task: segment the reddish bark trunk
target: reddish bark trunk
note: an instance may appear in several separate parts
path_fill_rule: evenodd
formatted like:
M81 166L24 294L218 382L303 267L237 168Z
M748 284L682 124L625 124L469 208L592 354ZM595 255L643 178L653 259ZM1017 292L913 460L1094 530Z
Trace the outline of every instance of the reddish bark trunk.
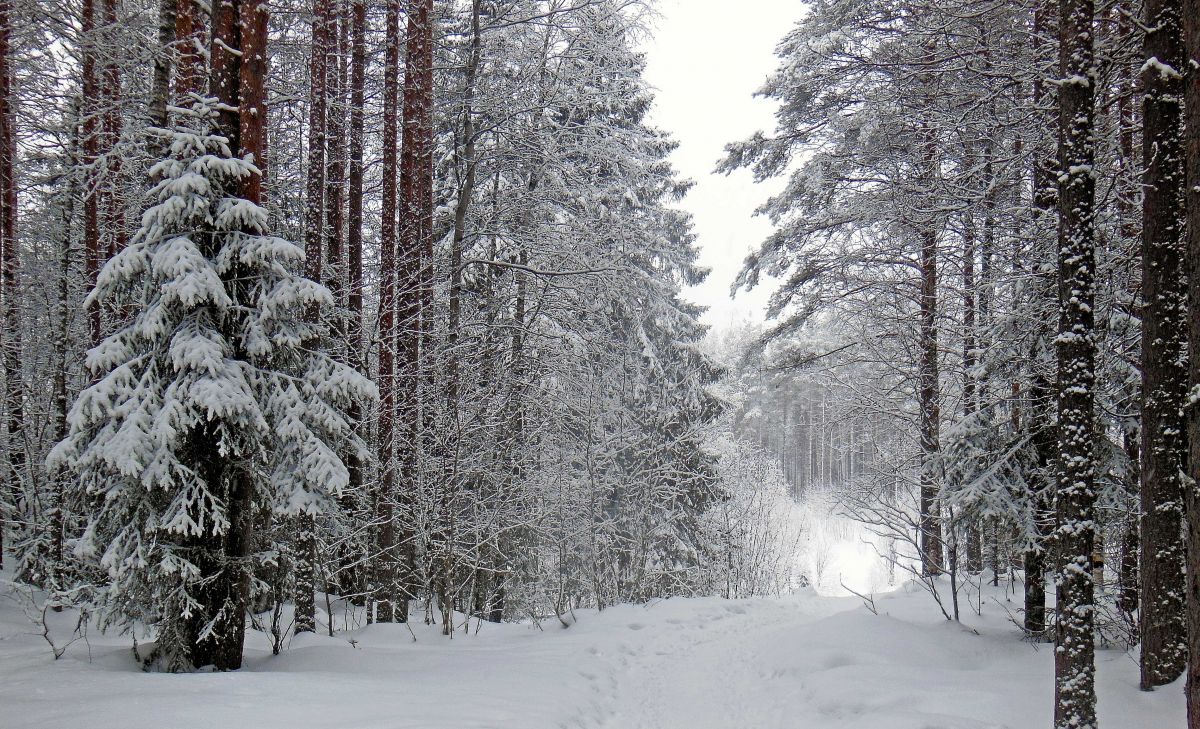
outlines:
M82 137L83 162L85 171L83 210L84 266L86 282L89 289L94 288L101 262L98 190L100 179L98 172L100 142L99 137L100 120L99 87L96 70L96 40L95 26L96 16L94 0L83 0L81 12L81 83ZM100 308L98 303L93 303L88 307L87 316L91 346L98 344L101 336Z
M400 187L401 222L399 248L405 282L398 303L400 323L404 336L401 346L401 381L405 384L399 409L402 450L397 457L402 473L399 486L401 499L414 490L418 476L418 452L424 446L428 450L430 408L422 408L421 394L428 390L425 374L432 372L430 359L433 311L432 204L433 0L408 0L408 18L403 107L403 142L400 165L401 172ZM408 551L411 540L406 532L401 539L406 551L400 556L405 575L401 582L406 593L413 591L407 567L411 560Z
M349 25L345 16L344 2L332 2L333 13L329 23L331 52L330 61L327 65L327 97L330 103L327 109L328 143L325 208L326 228L326 284L333 293L336 307L333 344L339 357L345 352L346 332L343 309L347 306L346 268L343 261L344 252L346 143L346 55Z
M329 59L332 48L333 3L322 0L314 0L311 42L308 155L305 233L305 276L313 281L323 281L323 245L328 222L326 215L326 191L327 103L329 88ZM295 570L295 633L315 631L314 589L317 576L316 524L314 514L303 513L298 516L297 555ZM315 318L315 311L308 315Z
M365 84L366 62L365 32L366 28L366 0L352 0L351 25L350 103L349 116L349 144L347 208L348 307L350 311L348 342L352 360L361 373L365 370L365 359L362 354L363 321L362 239L363 231L363 178Z
M198 0L178 0L175 22L175 32L177 55L174 83L174 93L177 98L177 103L188 105L187 94L203 92L205 70L204 53L205 43L204 22Z
M119 0L101 0L103 8L103 21L105 28L106 61L104 65L101 81L101 94L104 107L102 130L101 150L106 158L106 167L102 198L101 231L104 238L101 251L103 258L101 265L125 247L128 239L122 189L122 155L119 149L122 130L122 98L120 69L114 52L119 46L117 31Z
M389 0L387 10L385 52L382 153L383 173L380 269L379 329L380 333L379 371L377 379L380 396L378 425L380 484L374 499L378 561L374 581L375 619L381 622L396 621L396 597L395 547L396 543L394 504L395 498L395 439L396 391L395 363L396 347L396 300L397 192L396 179L397 157L400 21L400 0Z

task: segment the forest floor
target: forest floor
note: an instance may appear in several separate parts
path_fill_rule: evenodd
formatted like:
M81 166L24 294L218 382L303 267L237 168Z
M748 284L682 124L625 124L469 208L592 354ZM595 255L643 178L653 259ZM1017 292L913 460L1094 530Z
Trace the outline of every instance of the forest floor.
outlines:
M820 597L810 593L774 599L677 599L577 613L578 623L564 630L559 623L488 625L448 641L435 626L413 625L376 625L331 636L301 635L277 657L261 632L248 638L246 666L239 673L175 675L141 673L126 638L94 635L73 644L57 662L12 587L0 587L0 728L183 729L350 727L357 729L522 729L586 727L601 729L982 729L1050 727L1052 698L1052 647L1024 642L1007 615L1019 606L1002 588L985 588L982 617L963 605L963 624L946 622L927 595L913 585L876 599L876 616L857 599ZM1127 729L1172 729L1185 726L1182 680L1152 693L1138 692L1136 657L1120 649L1097 653L1100 726ZM53 635L64 641L74 626L74 617L66 612L48 616Z

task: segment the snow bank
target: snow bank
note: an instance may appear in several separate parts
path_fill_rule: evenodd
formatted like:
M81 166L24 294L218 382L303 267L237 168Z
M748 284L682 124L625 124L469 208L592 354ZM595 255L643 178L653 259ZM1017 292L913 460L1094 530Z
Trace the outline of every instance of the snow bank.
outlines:
M1004 588L985 594L983 617L968 615L963 626L946 622L917 588L910 586L877 599L878 616L870 614L857 599L819 597L810 591L779 599L680 599L580 613L576 626L487 625L477 634L446 640L435 626L413 625L415 636L403 625L377 625L335 636L302 636L278 657L270 656L269 640L249 640L246 668L238 673L175 675L141 673L125 639L94 635L73 645L57 662L10 590L0 598L0 725L6 729L86 726L95 729L252 727L256 729L351 726L358 728L528 729L574 727L621 729L789 728L808 729L1021 729L1052 724L1052 649L1022 642L1000 605L1007 600ZM1123 651L1099 651L1100 722L1103 726L1166 729L1185 725L1181 682L1148 694L1137 691L1137 663ZM52 634L64 639L75 625L73 614L49 614Z

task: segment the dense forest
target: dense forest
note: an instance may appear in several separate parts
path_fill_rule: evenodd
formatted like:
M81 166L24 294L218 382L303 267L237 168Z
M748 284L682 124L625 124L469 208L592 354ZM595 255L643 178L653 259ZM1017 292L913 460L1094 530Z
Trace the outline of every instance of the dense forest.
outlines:
M140 666L150 671L238 670L255 635L281 654L295 637L395 623L433 625L447 638L503 622L575 626L578 612L676 598L776 596L833 581L819 537L833 520L867 542L896 580L918 586L949 625L983 611L986 585L1016 589L1017 639L1054 644L1055 727L1097 727L1096 650L1115 646L1136 656L1144 692L1186 678L1188 726L1200 728L1200 361L1200 215L1200 0L812 1L777 46L778 66L758 93L776 106L775 128L729 144L715 172L785 182L760 208L776 232L750 249L733 289L771 288L766 322L710 332L687 292L706 277L671 134L649 121L655 93L644 78L656 6L633 0L0 0L0 331L3 347L0 561L41 621L66 610L99 632L131 637Z

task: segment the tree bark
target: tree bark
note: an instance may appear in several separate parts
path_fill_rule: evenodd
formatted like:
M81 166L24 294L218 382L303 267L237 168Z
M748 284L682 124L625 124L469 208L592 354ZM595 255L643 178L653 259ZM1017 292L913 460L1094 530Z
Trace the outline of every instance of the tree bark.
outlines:
M1185 409L1190 449L1187 464L1189 479L1186 485L1188 558L1187 597L1189 656L1186 688L1188 729L1200 729L1200 396L1200 320L1200 218L1200 0L1182 0L1182 18L1186 65L1184 96L1185 100L1185 114L1184 127L1187 131L1185 147L1187 232L1189 291L1189 374L1190 396Z
M432 368L422 369L423 361L432 366L431 356L433 263L432 258L432 196L433 0L407 0L408 19L403 100L403 144L400 157L400 189L401 223L398 255L406 275L398 303L403 340L401 349L403 392L400 408L402 435L398 459L402 474L399 485L401 501L407 501L415 491L419 475L419 451L429 444L431 403L422 400ZM402 591L410 598L413 592L411 561L412 538L406 531L402 538ZM435 572L445 574L445 559ZM443 612L448 608L446 595L443 589ZM450 630L444 619L443 630Z
M191 662L197 667L211 664L218 670L235 670L241 667L250 578L249 556L253 535L254 476L222 456L213 427L201 427L193 436L195 459L213 494L224 494L229 525L225 533L197 538L196 562L205 577L211 578L200 596L204 610L190 626ZM262 0L220 0L212 5L209 93L222 102L217 118L217 128L229 141L231 152L237 156L249 156L261 166L266 142L267 7ZM241 181L235 194L255 204L262 203L262 174L254 174ZM239 286L240 270L236 268L224 276L226 286ZM213 620L211 638L198 640L204 620ZM247 354L238 347L233 355L243 360Z
M1095 417L1094 410L1095 356L1093 303L1095 254L1094 225L1095 181L1094 97L1096 80L1093 40L1094 9L1092 0L1059 0L1059 162L1058 171L1059 234L1058 238L1059 332L1057 340L1058 456L1058 525L1054 539L1062 557L1056 578L1058 624L1055 667L1056 683L1055 726L1059 729L1092 729L1096 728L1094 648L1094 587L1091 567L1094 542Z
M1186 346L1186 280L1183 268L1184 240L1184 180L1182 140L1182 74L1184 57L1180 25L1180 0L1146 0L1144 4L1143 126L1142 335L1141 561L1140 566L1141 689L1146 690L1171 682L1181 675L1187 663L1185 596L1185 545L1182 533L1184 505L1181 477L1186 446L1181 410L1187 387Z
M177 55L175 73L173 83L174 93L179 103L185 106L190 105L187 95L202 93L204 89L205 57L205 22L199 0L177 0L175 23L175 39Z
M396 621L396 527L394 509L396 498L396 445L395 430L396 408L396 304L397 188L396 184L399 86L400 0L389 0L387 8L385 51L382 154L383 171L380 271L378 383L380 395L378 423L380 485L373 501L378 559L374 579L375 619L383 623Z
M151 124L160 128L166 128L168 123L168 110L175 41L177 6L178 0L160 0L159 5L158 47L154 63L154 73L149 115Z
M19 295L19 245L17 235L17 209L15 104L13 99L11 57L12 0L0 0L0 280L0 300L3 310L3 360L5 376L5 407L7 414L8 441L4 444L5 456L4 492L0 492L0 553L0 566L2 566L6 532L14 518L10 510L21 489L25 460L23 437L24 388L21 366L21 337Z
M963 241L962 279L963 283L962 402L964 419L971 420L978 410L978 396L975 371L977 360L976 318L977 284L975 273L975 261L977 253L976 233L972 211L967 211ZM968 510L963 519L966 536L966 568L969 573L978 574L982 572L983 566L982 541L978 518Z
M128 241L122 184L123 168L120 147L122 132L122 87L120 69L115 56L120 40L117 35L119 8L119 0L101 0L104 11L103 17L107 58L102 71L101 90L103 109L101 149L106 158L105 180L100 188L102 192L101 232L105 239L101 252L105 262L125 247Z
M99 131L101 113L98 82L96 70L96 51L97 41L95 29L96 15L95 0L83 0L81 8L81 90L83 163L85 168L85 177L83 209L84 268L87 288L91 289L95 287L102 259L101 255L98 188L101 183L98 167L100 146ZM90 346L98 345L102 334L101 325L100 306L96 301L89 305L87 312Z
M326 228L326 169L328 66L331 45L332 3L325 0L314 0L311 40L309 111L305 235L305 276L315 282L323 281L323 246ZM298 515L298 526L295 574L295 633L315 631L315 612L314 591L317 573L316 517L309 512Z
M920 546L923 574L932 575L941 574L944 565L942 527L940 516L939 479L935 470L935 462L939 447L940 404L938 378L938 340L936 324L937 298L937 236L934 231L922 232L920 258L921 282L920 312L919 402L920 411L920 441L923 457L920 492Z

